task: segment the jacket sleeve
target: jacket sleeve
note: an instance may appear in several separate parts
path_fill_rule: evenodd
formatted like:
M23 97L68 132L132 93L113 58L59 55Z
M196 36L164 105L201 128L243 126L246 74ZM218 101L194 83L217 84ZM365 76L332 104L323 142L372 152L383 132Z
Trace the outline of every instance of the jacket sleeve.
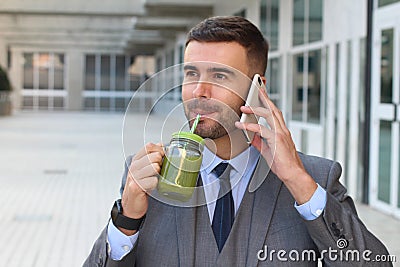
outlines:
M91 252L88 257L85 261L83 265L83 267L96 267L105 266L105 265L107 258L108 253L107 250L107 226L101 233L100 235L94 244Z
M346 194L347 190L339 181L341 173L341 166L336 162L332 162L327 177L323 177L321 181L316 181L327 190L327 195L326 205L323 214L316 219L311 221L305 221L308 230L319 250L325 266L392 266L391 262L378 262L380 255L387 255L389 254L385 246L367 229L358 216L356 210L353 200Z
M108 250L107 235L107 227L105 227L98 238L93 246L92 250L85 262L84 261L83 267L101 267L105 266L106 267L131 267L135 266L135 258L136 244L135 246L130 253L129 253L120 261L116 261L112 260L109 256Z
M131 267L135 266L135 259L136 243L133 248L130 253L129 253L120 261L115 261L110 258L108 252L109 246L107 240L107 227L105 227L98 238L95 242L93 246L92 250L83 265L83 267ZM123 191L127 176L132 156L129 156L125 163L124 173L122 177L120 192L121 196Z

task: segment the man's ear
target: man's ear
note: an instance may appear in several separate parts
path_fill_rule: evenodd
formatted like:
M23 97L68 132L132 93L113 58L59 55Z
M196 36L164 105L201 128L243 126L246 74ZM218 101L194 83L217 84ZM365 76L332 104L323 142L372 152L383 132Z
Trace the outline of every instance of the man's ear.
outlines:
M264 85L266 85L267 80L265 76L261 76L262 82L263 80Z

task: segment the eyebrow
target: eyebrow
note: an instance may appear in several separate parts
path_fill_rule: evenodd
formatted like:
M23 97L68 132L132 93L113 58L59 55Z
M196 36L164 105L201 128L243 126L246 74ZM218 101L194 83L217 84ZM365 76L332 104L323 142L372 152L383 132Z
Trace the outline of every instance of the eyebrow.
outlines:
M235 76L235 73L231 70L227 68L217 67L211 67L207 69L207 72L211 73L216 72L220 72L228 74ZM184 70L196 70L197 72L198 68L196 66L190 65L185 65L184 68Z
M207 72L220 72L228 74L235 76L235 73L231 70L227 68L215 67L211 67L213 68L209 68L208 67Z
M192 65L184 65L184 68L182 69L187 70L198 70L197 67L196 67Z

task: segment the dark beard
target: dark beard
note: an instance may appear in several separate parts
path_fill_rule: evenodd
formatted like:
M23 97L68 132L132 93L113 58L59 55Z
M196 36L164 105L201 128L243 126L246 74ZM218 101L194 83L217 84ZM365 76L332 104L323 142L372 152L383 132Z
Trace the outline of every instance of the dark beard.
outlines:
M194 99L184 104L185 114L189 122L190 128L193 124L194 120L189 117L190 116L189 111L195 109L199 109L208 113L218 112L219 116L212 125L207 126L204 121L200 121L196 128L194 133L204 138L215 139L222 137L236 129L234 122L239 120L241 112L240 111L240 106L232 108L227 106L227 105L214 100L204 100ZM209 118L208 120L213 120Z
M200 122L197 127L194 133L204 138L215 139L219 138L227 134L227 132L226 130L220 123L216 122L213 126L207 127L206 127L203 122Z

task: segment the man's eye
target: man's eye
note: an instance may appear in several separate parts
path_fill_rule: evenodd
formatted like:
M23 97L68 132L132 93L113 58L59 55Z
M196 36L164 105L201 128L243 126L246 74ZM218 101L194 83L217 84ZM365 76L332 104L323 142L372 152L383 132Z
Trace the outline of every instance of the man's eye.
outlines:
M216 79L222 80L226 80L227 78L228 77L224 74L220 73L215 73L214 76Z
M186 77L198 77L198 73L194 71L187 71L185 74Z

